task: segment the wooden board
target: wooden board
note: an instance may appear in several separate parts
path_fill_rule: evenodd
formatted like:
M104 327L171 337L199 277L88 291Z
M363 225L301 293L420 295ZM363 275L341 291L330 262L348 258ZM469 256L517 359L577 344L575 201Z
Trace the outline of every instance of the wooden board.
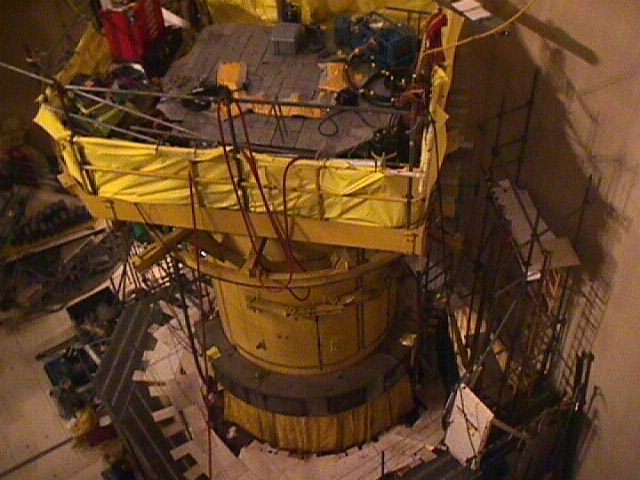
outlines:
M484 449L494 416L490 409L465 385L461 383L461 387L457 390L452 411L449 420L449 424L445 438L445 443L448 447L451 454L463 465L480 454Z
M569 240L565 238L557 238L541 217L533 201L527 191L516 187L507 178L498 182L492 192L505 217L509 221L514 242L518 251L521 262L524 270L526 261L529 256L531 264L527 270L527 279L531 281L540 278L541 272L544 267L544 251L550 252L550 268L562 268L578 265L580 262Z

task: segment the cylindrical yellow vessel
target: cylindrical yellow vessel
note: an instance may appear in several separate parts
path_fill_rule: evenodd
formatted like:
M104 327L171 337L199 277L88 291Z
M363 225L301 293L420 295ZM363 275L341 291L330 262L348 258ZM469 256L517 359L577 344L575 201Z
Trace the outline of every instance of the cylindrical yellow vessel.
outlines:
M358 265L351 269L334 271L320 270L294 275L291 285L307 285L289 290L281 286L263 287L257 278L238 279L237 275L220 275L214 282L219 311L226 336L242 355L256 364L275 372L293 374L314 374L340 370L364 358L379 345L396 315L397 283L399 271L396 255L384 255L384 260Z
M283 259L272 245L263 245L265 255L260 264L240 240L227 241L226 256L207 255L199 261L199 268L212 278L219 314L209 338L210 358L217 380L225 389L225 419L237 424L258 438L278 448L301 452L324 452L339 451L371 440L373 436L398 422L415 407L408 369L410 347L399 340L407 332L407 319L402 319L399 300L402 271L398 254L358 250L319 250L308 256L304 245L297 245L298 271L290 275L283 266Z

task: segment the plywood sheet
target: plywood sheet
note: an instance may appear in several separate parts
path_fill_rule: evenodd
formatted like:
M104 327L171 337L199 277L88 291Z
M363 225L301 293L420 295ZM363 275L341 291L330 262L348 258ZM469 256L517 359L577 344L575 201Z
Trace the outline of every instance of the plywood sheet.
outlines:
M484 448L494 416L490 409L465 385L461 384L457 391L449 421L450 422L445 435L445 443L448 447L451 454L463 465L476 457Z

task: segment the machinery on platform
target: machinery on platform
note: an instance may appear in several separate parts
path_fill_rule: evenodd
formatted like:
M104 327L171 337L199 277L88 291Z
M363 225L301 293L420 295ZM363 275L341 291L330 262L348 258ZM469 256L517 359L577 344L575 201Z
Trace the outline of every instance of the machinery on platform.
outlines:
M376 12L356 18L346 15L336 17L334 27L335 42L338 47L363 50L364 54L372 59L377 67L383 69L392 69L408 67L415 63L419 49L419 40L414 31Z

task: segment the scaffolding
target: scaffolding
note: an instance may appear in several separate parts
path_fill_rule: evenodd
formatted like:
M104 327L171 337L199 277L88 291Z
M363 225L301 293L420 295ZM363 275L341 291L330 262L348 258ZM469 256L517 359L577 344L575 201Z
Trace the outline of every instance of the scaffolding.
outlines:
M426 319L446 318L456 355L462 382L476 389L488 405L506 414L525 408L534 391L551 376L561 363L559 347L568 323L567 316L572 301L570 288L572 272L580 263L572 245L578 238L588 200L590 185L586 187L583 202L569 214L578 217L576 230L570 238L556 237L540 215L527 191L519 187L538 76L537 71L533 76L530 96L523 104L507 109L503 97L498 114L486 123L493 122L496 133L489 163L478 162L479 170L471 170L471 161L460 160L460 153L446 156L443 169L457 162L469 171L458 176L457 201L467 204L466 215L447 216L443 208L433 208L430 217L430 240L424 274ZM524 115L524 130L514 138L503 139L503 121L512 114ZM448 190L441 174L431 204L441 205Z

